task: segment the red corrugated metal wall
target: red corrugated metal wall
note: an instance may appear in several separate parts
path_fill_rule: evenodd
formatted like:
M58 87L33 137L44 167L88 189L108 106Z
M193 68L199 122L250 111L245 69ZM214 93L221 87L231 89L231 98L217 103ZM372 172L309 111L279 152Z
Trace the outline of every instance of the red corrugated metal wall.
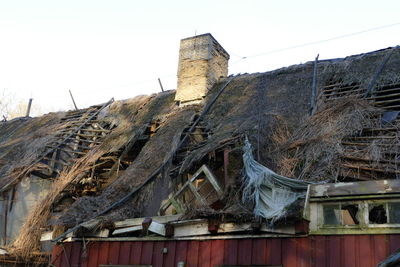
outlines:
M61 246L54 246L51 263L56 266L70 267L85 266L92 267L101 264L118 264L122 265L133 264L148 264L154 266L177 266L178 261L184 261L187 266L200 266L209 267L217 265L282 265L286 267L374 267L378 263L400 247L400 235L345 235L341 236L316 236L296 238L231 239L227 240L153 241L89 242L84 250L81 242L66 243ZM167 248L167 253L163 253L163 248Z

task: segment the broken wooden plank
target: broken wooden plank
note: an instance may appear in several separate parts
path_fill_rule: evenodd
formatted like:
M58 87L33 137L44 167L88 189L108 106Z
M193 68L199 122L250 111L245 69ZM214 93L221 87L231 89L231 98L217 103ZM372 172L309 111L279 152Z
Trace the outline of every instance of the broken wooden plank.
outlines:
M141 231L143 228L141 224L140 225L134 226L129 227L119 228L113 231L112 235L117 235L130 233L138 231Z
M208 221L204 219L199 219L195 220L191 220L180 222L175 223L173 222L170 224L173 226L174 230L174 237L194 236L203 235L207 235L211 234L208 229Z
M151 222L147 230L153 233L155 233L162 236L171 236L173 233L173 228L171 227L167 224L159 223L155 221L151 221ZM135 226L120 228L117 229L111 234L116 235L125 234L140 231L144 229L142 224L140 225Z
M252 225L251 223L240 223L242 224L234 223L221 223L218 228L217 233L229 233L236 232L251 231L253 230Z
M222 197L223 191L216 178L204 163L192 176L173 196L169 198L167 202L160 207L159 214L163 215L168 208L172 205L178 212L182 212L186 209L185 205L180 203L178 199L185 191L189 189L190 191L198 201L200 203L203 205L209 205L212 203L208 203L205 197L202 196L199 192L199 188L195 187L193 184L194 181L199 178L200 174L204 173L205 176L208 183L210 183L212 187L219 197ZM187 203L190 205L191 203Z
M176 223L171 223L174 229L174 233L173 237L199 236L200 235L210 235L211 233L208 227L208 221L204 219L199 219L197 220L183 221ZM228 233L241 232L245 232L254 231L251 223L221 223L218 228L217 233L221 234ZM284 234L287 235L295 235L295 230L294 226L283 226L272 228L263 223L259 230L263 232Z
M217 192L217 194L221 197L223 195L223 191L221 187L218 182L218 181L211 171L206 165L202 165L201 169L207 177L209 182L211 183L214 188Z
M165 224L159 223L155 221L152 221L148 229L149 231L160 235L165 236L167 235L167 225ZM170 233L169 235L171 235Z
M50 241L52 240L53 232L54 231L45 231L47 232L43 232L41 235L40 241L42 242L46 241Z
M132 219L128 219L121 221L115 222L114 225L116 228L129 227L134 226L141 225L143 221L146 218L134 218ZM153 222L154 221L160 223L167 223L179 220L180 217L182 217L182 214L177 214L175 215L156 216L152 217Z

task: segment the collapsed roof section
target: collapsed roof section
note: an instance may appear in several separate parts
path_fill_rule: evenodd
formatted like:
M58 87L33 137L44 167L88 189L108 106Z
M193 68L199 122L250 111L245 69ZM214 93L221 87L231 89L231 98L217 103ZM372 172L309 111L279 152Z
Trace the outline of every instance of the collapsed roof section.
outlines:
M202 105L176 106L173 91L111 103L98 109L94 107L80 114L52 114L26 121L0 122L1 131L0 162L1 185L5 193L12 195L13 182L35 175L54 180L47 196L31 213L14 244L15 248L27 251L38 250L37 241L43 228L54 229L57 234L100 216L103 223L135 217L155 216L159 213L168 214L185 211L187 218L222 215L229 220L252 220L253 203L241 203L242 173L243 168L242 149L245 135L253 146L255 160L281 175L308 181L388 179L397 177L397 115L385 112L397 109L398 94L396 90L400 91L399 70L399 51L395 51L382 72L376 75L382 61L394 48L341 59L321 61L316 64L318 94L315 114L310 116L314 67L312 62L264 73L245 74L223 79L210 90ZM79 157L63 157L54 152L66 150L65 146ZM77 118L83 119L77 128L66 126ZM367 97L362 100L370 83L375 78L375 84ZM91 115L95 114L88 128L83 114ZM60 146L58 140L64 141L67 137L72 139ZM30 128L38 128L36 133L30 134ZM371 154L366 154L364 148L371 149ZM18 165L8 164L19 159ZM49 150L45 146L56 143Z

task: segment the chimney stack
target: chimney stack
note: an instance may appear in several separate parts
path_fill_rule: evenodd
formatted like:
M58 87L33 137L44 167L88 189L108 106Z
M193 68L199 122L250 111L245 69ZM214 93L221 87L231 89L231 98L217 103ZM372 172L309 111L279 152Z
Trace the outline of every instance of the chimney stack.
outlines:
M228 71L228 65L229 55L210 33L209 33L187 38L181 40L180 45L178 69L178 81L175 99L180 105L197 104L201 102L215 83L222 77L227 77Z

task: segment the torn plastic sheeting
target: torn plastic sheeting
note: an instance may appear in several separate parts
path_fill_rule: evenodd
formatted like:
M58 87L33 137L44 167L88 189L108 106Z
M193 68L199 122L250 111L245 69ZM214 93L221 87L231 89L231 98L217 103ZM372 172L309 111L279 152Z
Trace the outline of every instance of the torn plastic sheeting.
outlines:
M287 207L300 198L305 197L307 187L310 183L285 177L277 174L271 170L256 161L253 157L251 145L246 136L245 141L243 158L245 171L243 196L242 199L244 202L248 201L252 201L255 203L254 212L255 215L274 220L285 217L286 213Z
M400 112L400 111L387 111L383 113L382 120L382 124L386 124L391 123L397 118Z

